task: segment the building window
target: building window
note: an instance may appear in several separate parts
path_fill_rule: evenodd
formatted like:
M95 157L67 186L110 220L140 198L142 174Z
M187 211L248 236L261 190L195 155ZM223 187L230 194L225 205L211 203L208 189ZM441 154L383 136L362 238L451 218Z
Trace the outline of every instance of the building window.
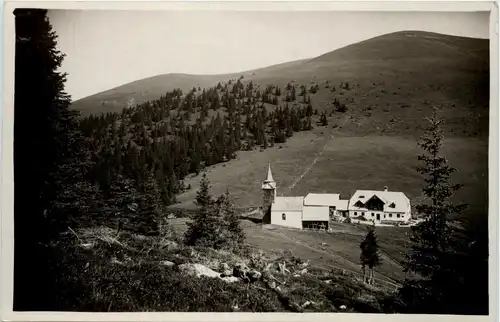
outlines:
M389 217L392 218L392 214L389 214Z
M284 212L282 215L282 220L286 220L286 215Z
M397 218L400 218L400 214L397 214Z
M386 214L384 214L384 218L386 218Z
M357 212L354 212L354 216L357 216Z
M374 217L374 213L371 213L371 216Z

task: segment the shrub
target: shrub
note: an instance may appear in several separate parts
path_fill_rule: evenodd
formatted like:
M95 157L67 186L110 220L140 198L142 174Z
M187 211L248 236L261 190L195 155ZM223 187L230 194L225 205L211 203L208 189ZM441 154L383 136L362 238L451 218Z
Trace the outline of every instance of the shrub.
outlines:
M337 109L338 112L345 113L347 110L347 106L343 103L341 103Z

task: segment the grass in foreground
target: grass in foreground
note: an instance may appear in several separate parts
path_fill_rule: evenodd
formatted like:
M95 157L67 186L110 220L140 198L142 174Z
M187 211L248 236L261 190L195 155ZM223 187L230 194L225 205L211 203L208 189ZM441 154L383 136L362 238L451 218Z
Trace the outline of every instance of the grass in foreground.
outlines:
M183 246L170 231L169 237L148 237L126 232L120 232L104 227L95 227L66 232L53 249L58 255L53 267L59 274L58 286L59 292L54 305L56 310L83 311L110 311L119 312L150 311L247 312L391 312L395 310L393 294L388 289L365 286L356 276L336 270L325 270L308 265L306 272L298 273L304 263L290 254L270 255L250 249L244 249L238 254L222 251ZM188 276L177 267L182 263L199 263L219 272L223 262L231 266L243 262L249 267L264 272L268 267L279 288L272 289L263 280L250 283L239 282L229 283L216 278ZM284 263L290 272L279 272L277 263ZM176 264L172 268L161 264L166 260Z

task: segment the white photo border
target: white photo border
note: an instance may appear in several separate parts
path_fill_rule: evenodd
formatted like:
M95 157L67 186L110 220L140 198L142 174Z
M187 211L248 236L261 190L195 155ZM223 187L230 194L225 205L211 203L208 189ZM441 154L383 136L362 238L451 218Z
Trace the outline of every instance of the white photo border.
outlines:
M434 320L442 322L453 321L488 321L499 316L498 253L499 212L498 165L499 142L498 79L499 72L498 59L498 3L490 1L460 1L452 0L430 1L330 1L326 0L312 1L267 1L263 0L247 1L135 1L131 0L93 1L29 1L5 1L3 8L3 76L2 125L1 132L2 143L0 151L1 159L0 227L1 265L0 293L1 305L0 317L2 321L244 321L325 321L336 318L346 321L401 321L402 315L333 313L309 313L305 314L285 313L179 313L171 312L159 313L87 313L65 312L16 312L12 311L13 297L13 272L14 250L13 228L14 216L13 148L14 56L15 42L13 9L19 8L118 10L248 11L393 11L472 12L476 11L490 12L490 88L489 171L489 242L490 259L489 264L490 316L417 315L404 315L404 320L429 322Z

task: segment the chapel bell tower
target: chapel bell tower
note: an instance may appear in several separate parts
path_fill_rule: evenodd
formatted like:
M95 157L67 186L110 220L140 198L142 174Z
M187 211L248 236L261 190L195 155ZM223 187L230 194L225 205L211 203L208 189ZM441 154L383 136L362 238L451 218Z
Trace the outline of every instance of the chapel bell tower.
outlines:
M270 217L270 212L272 203L273 203L276 196L276 183L273 178L270 166L269 162L267 176L265 180L264 180L262 184L263 198L263 202L262 209L264 216L264 220L266 217Z

